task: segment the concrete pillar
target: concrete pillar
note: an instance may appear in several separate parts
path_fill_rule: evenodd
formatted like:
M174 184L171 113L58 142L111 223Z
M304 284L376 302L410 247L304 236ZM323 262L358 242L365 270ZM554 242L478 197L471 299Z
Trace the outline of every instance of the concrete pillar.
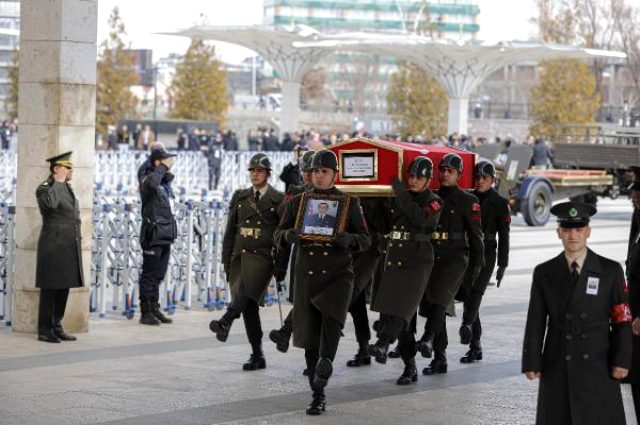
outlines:
M448 134L456 132L460 134L467 134L468 126L468 119L469 101L468 97L449 97L448 120Z
M301 83L298 81L283 81L282 90L281 121L280 129L282 135L285 132L291 132L299 130L299 120L300 110L299 106L300 102L300 95Z
M72 183L81 208L82 232L82 252L86 287L71 291L63 324L69 332L86 332L88 328L89 305L88 305L91 257L91 226L94 178L93 174L96 85L97 0L21 0L21 14L19 89L19 108L20 136L18 150L18 166L16 212L16 241L15 288L13 302L13 330L21 332L36 332L37 324L39 293L35 286L36 244L41 227L41 220L35 196L36 187L49 176L47 157L73 149L74 175Z

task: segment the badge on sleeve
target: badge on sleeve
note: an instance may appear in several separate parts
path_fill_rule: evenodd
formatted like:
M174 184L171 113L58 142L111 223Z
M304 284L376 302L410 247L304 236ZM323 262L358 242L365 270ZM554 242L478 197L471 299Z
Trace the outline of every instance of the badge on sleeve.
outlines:
M599 278L595 277L588 277L586 290L586 294L591 295L597 295L598 293L599 282Z

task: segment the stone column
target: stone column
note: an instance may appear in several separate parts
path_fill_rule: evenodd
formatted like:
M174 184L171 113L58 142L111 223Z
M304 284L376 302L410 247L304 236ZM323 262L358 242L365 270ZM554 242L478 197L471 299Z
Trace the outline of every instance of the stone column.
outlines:
M88 331L90 268L91 262L94 140L95 126L96 76L97 0L21 0L21 13L19 91L19 108L20 134L19 138L16 213L16 255L13 304L13 330L21 332L37 332L39 292L35 287L36 246L42 223L35 196L36 187L49 176L47 157L73 149L74 175L72 184L80 203L82 226L82 253L84 269L85 287L71 291L63 324L69 332L84 332Z
M293 132L299 130L300 102L300 97L301 83L298 81L283 81L282 86L281 124L280 129L282 135L286 132Z
M449 97L448 120L448 135L457 132L460 134L467 134L468 128L468 119L469 97Z

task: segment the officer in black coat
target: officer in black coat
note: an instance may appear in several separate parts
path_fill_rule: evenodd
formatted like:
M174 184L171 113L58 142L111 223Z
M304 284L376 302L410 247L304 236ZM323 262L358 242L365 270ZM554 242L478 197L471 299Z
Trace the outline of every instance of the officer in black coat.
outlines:
M252 187L235 191L230 202L227 224L223 240L222 263L229 281L232 298L232 302L220 320L212 320L209 325L211 331L215 333L218 340L226 342L233 321L242 315L252 352L248 361L243 364L243 370L252 371L266 368L266 363L262 347L262 331L259 313L259 308L273 276L278 282L284 280L289 255L289 251L282 251L279 257L273 249L273 234L280 220L279 209L285 196L267 183L273 169L269 158L263 153L257 153L250 159L249 170Z
M427 317L424 333L417 345L423 356L430 357L432 348L435 353L434 359L429 366L423 369L423 374L428 375L447 372L446 349L448 345L446 326L446 308L451 304L462 283L462 279L468 266L470 275L475 279L479 273L483 263L483 246L480 205L477 197L461 189L457 184L463 170L463 162L461 157L454 152L444 155L439 165L439 176L440 188L437 193L444 203L436 230L432 236L435 257L435 261L420 308L420 315Z
M471 363L482 359L482 350L480 341L482 330L479 314L479 310L482 298L492 276L496 261L496 249L498 269L496 273L497 285L499 287L503 278L509 259L509 238L511 218L508 200L498 194L492 186L495 181L495 167L490 161L481 161L475 165L474 173L476 189L471 193L479 199L482 218L481 218L484 242L484 264L477 278L473 281L470 268L462 285L468 290L464 302L464 309L461 328L459 332L462 345L470 345L469 351L459 360L463 363Z
M307 409L308 415L318 415L325 411L325 397L324 390L333 372L333 362L346 318L354 283L354 274L352 262L352 253L369 249L370 241L358 199L342 192L334 187L333 183L336 177L338 167L336 154L329 150L322 150L314 155L312 163L314 188L310 191L296 196L287 205L281 221L275 233L275 243L279 251L295 243L298 247L296 258L295 279L296 284L293 311L293 329L294 345L304 349L310 387L313 392L312 402ZM300 205L313 195L333 197L340 196L345 209L345 223L344 230L337 233L331 242L319 242L303 238L295 226Z
M301 178L301 174L300 159L304 154L306 152L306 148L298 145L293 150L293 156L291 161L284 166L282 171L279 177L281 181L285 182L285 191L289 192L288 191L291 186L298 186L302 184Z
M634 181L629 188L631 198L634 209L631 222L626 263L626 273L629 289L629 298L633 321L632 325L633 333L633 353L631 370L628 379L631 386L637 421L640 423L640 167L631 167L635 175Z
M73 176L72 151L48 158L51 175L36 189L36 196L42 219L42 225L37 246L36 271L36 287L40 289L40 297L38 321L38 341L58 343L62 341L73 341L77 338L66 333L61 324L65 311L70 288L82 287L84 283L82 265L79 203L69 183Z
M420 301L424 294L434 262L434 256L431 239L442 209L442 200L428 188L433 174L433 166L430 158L418 156L411 162L409 169L408 189L394 176L393 189L396 196L394 204L390 211L392 227L387 237L386 257L384 261L384 270L381 281L372 304L372 309L381 313L377 342L371 348L371 353L379 363L386 363L389 344L397 338L399 342L398 349L405 365L404 371L397 381L397 385L407 385L418 380L415 360L416 348L415 334L416 328L416 314Z
M140 242L143 253L143 261L139 284L139 300L142 313L140 323L147 325L171 324L173 320L165 316L161 311L159 301L159 289L167 270L170 257L171 246L177 237L177 225L172 211L171 202L174 196L171 184L174 176L170 171L174 163L175 154L170 153L163 149L153 149L149 159L151 165L141 180L142 220L140 235Z
M297 195L313 189L311 167L314 151L306 151L302 156L300 163L301 171L301 177L303 182L301 185L289 186L279 213L283 214L287 203L293 199ZM272 330L269 335L270 340L275 343L278 351L285 353L288 351L291 335L293 331L293 325L292 321L293 313L292 309L285 318L283 325L280 329ZM295 260L297 252L297 246L294 246L292 251L289 278L289 302L293 302L294 294L294 287L295 277L294 273L295 267Z
M224 151L223 137L221 132L217 132L214 137L208 139L206 158L207 156L209 171L209 190L218 189L218 186L221 173L221 168Z
M601 256L588 249L587 242L591 232L588 222L597 209L589 204L577 202L566 202L554 206L550 212L558 217L558 236L562 241L565 250L554 258L539 265L534 270L523 347L522 371L529 380L540 379L536 424L609 425L626 424L619 380L627 375L631 362L632 351L631 312L628 302L627 287L622 269L617 262Z

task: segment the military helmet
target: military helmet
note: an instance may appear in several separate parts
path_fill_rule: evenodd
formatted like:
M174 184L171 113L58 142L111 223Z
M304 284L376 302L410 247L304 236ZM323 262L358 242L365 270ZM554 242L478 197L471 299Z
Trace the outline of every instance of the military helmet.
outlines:
M271 162L267 155L263 153L257 153L250 159L249 166L248 170L255 169L265 169L271 171L272 167Z
M311 169L322 168L328 168L337 171L338 169L338 164L336 155L333 151L329 150L322 150L315 153L312 160L311 165Z
M458 154L454 153L449 153L444 155L439 165L439 168L449 168L458 170L461 174L463 171L463 160Z
M433 176L433 164L431 160L427 157L423 156L416 156L412 161L409 166L408 172L409 176L418 177L425 177L428 179Z
M484 177L488 176L495 177L496 174L494 165L490 161L482 160L477 163L474 168L474 175L477 177Z
M312 171L311 170L312 166L312 162L315 152L316 151L307 151L302 155L301 162L301 171L306 172Z

